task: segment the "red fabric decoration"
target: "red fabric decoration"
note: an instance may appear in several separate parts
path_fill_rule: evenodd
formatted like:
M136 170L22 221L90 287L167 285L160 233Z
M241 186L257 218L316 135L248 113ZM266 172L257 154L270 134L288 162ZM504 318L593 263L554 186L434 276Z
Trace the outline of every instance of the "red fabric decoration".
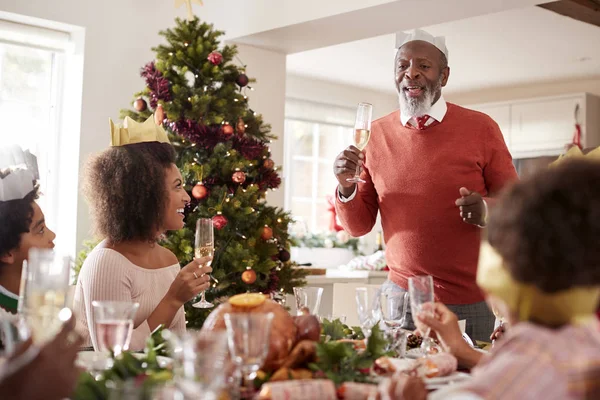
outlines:
M335 200L334 196L329 195L326 196L327 202L327 209L330 219L329 227L329 231L339 232L345 229L338 223L337 213L335 207Z

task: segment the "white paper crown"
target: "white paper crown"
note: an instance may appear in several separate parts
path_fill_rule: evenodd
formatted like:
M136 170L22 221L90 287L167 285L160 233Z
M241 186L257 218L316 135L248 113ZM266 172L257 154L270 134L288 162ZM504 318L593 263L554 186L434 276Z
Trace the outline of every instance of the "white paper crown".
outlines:
M416 29L408 33L400 32L396 34L396 49L398 49L408 42L417 41L424 41L429 43L433 45L439 49L446 57L448 60L449 53L445 43L445 37L442 36L436 37L429 33L420 29Z
M23 198L34 189L35 180L40 178L39 176L36 157L28 151L23 151L20 147L16 145L0 147L0 201L7 201L21 199Z
M16 169L12 170L8 170L6 176L4 172L0 172L0 201L6 201L23 199L24 197L34 189L34 176L29 170L23 169Z

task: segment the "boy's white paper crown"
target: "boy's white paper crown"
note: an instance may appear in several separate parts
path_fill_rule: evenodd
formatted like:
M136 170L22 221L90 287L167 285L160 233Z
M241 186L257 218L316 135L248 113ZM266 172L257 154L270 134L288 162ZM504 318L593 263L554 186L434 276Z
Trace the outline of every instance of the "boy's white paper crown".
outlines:
M18 146L14 145L0 148L0 201L6 201L22 199L34 189L35 181L39 176L36 157L28 151L24 151Z

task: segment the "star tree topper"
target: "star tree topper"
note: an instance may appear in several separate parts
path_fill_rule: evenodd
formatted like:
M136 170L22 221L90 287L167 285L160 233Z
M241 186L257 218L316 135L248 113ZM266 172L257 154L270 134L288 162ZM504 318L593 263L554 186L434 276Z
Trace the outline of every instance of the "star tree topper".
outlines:
M201 0L175 0L175 7L178 8L182 5L185 4L187 9L187 17L188 21L189 21L193 20L194 16L192 9L192 3L195 3L201 6L203 6L203 1Z

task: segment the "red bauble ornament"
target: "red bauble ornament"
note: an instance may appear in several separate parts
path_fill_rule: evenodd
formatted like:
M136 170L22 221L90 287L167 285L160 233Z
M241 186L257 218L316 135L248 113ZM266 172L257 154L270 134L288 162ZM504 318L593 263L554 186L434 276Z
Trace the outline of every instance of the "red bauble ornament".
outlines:
M136 110L136 111L141 112L145 111L147 108L147 103L143 98L139 98L134 101L133 105Z
M262 229L261 238L264 240L268 240L272 238L273 236L273 231L270 227L266 226Z
M249 285L254 283L256 280L257 276L255 271L251 269L247 269L247 270L243 272L241 278L243 282Z
M232 176L232 180L233 182L241 184L245 182L246 178L246 174L245 173L241 171L236 171L238 172L234 172Z
M208 194L208 190L203 184L199 183L193 187L192 192L192 196L196 199L200 200L205 198Z
M274 166L275 165L273 160L271 159L267 159L263 161L263 166L268 169L272 169Z
M279 260L283 262L286 262L290 260L291 256L290 252L285 249L281 249L279 253Z
M237 77L236 82L240 87L244 87L248 85L249 81L249 79L247 75L243 73Z
M227 218L225 216L221 215L217 215L212 218L213 225L216 229L220 230L226 226L228 222Z
M221 53L217 51L214 51L210 53L207 58L209 62L210 62L214 65L218 65L222 63L223 57Z
M234 133L234 130L232 126L228 124L224 124L222 128L224 134L228 136Z
M158 124L160 127L163 123L164 117L164 111L162 105L158 104L154 114L154 120L157 126Z

